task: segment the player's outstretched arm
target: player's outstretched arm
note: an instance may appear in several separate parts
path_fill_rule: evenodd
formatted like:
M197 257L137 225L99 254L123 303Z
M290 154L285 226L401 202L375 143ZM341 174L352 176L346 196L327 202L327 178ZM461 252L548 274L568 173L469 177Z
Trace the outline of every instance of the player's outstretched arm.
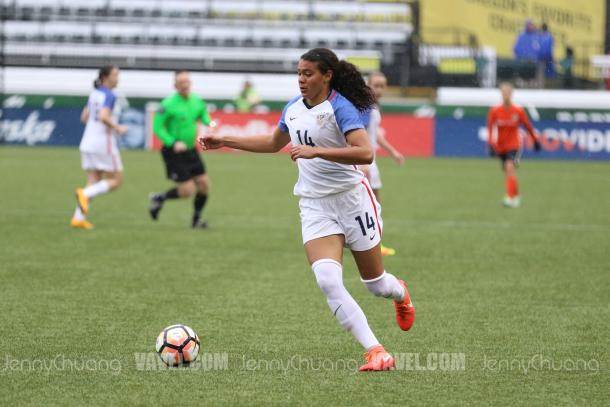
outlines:
M397 165L404 165L405 157L386 139L385 134L385 130L381 128L378 128L377 139L378 144L392 156Z
M294 145L290 151L292 160L300 159L322 158L326 160L340 163L357 165L362 164L371 164L374 158L373 150L370 144L367 132L363 129L355 129L346 134L346 138L349 145L348 147L332 148L319 147L304 145Z
M204 150L213 149L217 149L223 147L228 147L252 152L263 153L271 153L279 151L290 142L290 137L288 133L283 132L277 127L272 134L268 135L247 136L221 135L210 133L198 137L198 141Z

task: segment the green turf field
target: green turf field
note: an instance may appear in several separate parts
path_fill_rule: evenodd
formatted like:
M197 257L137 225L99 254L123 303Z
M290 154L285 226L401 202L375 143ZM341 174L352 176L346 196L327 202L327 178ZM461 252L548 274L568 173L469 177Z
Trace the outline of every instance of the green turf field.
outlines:
M74 208L73 189L84 181L77 149L0 148L0 405L305 405L319 406L550 405L608 405L610 398L610 169L609 163L525 162L519 172L524 207L514 211L502 208L503 180L497 162L490 160L411 160L401 169L386 159L379 160L385 186L382 197L385 242L399 253L386 261L387 269L408 280L418 314L413 330L405 334L395 326L392 303L369 294L360 282L352 259L345 257L345 283L364 310L376 334L389 351L397 354L400 370L365 374L354 371L363 358L360 347L334 320L306 262L302 248L296 198L291 193L297 170L286 155L208 154L206 158L214 190L204 215L212 227L205 231L188 230L191 202L168 202L156 224L147 215L147 193L168 187L159 155L146 152L124 152L125 184L121 190L93 201L91 219L97 228L93 231L71 230L68 224ZM202 336L203 362L191 369L159 369L140 354L153 351L156 336L163 327L178 322L190 325Z

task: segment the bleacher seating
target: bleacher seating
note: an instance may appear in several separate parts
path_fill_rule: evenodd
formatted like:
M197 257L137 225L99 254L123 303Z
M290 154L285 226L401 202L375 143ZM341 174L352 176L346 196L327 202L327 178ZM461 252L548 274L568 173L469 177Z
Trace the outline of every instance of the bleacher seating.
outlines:
M135 46L169 46L192 47L192 52L199 54L203 47L225 49L238 61L244 59L243 55L275 50L280 52L288 48L304 49L321 46L342 50L358 50L381 51L384 61L391 62L394 47L402 47L411 32L410 11L407 3L389 2L299 0L91 0L4 0L3 7L6 21L2 28L2 35L6 43L6 60L8 64L34 62L42 53L48 56L41 64L54 58L75 59L74 55L61 53L78 45L95 44L94 51L104 44L108 60L121 57L121 51L111 51L114 45L130 45L133 49L131 64L138 58ZM156 55L160 61L173 58L166 48L158 48ZM77 62L87 67L93 63L88 52ZM13 58L10 52L21 48L17 57ZM24 49L33 53L25 59ZM276 64L281 69L286 64ZM251 60L248 66L255 67Z

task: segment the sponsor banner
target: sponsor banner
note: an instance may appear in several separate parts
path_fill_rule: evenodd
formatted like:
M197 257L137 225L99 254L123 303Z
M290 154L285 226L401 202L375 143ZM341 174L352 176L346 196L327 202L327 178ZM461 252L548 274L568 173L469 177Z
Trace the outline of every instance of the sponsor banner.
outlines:
M386 137L394 147L404 155L411 156L427 157L432 155L434 151L434 124L432 118L421 118L398 114L384 114L382 118L382 126L386 132ZM271 112L264 114L251 114L216 112L211 115L217 124L215 132L222 135L226 134L242 136L251 136L263 134L269 134L274 131L281 116L281 112ZM154 136L152 123L155 109L155 105L151 104L147 109L147 148L156 150L160 149L161 144L158 138ZM384 151L380 151L379 156L387 155ZM290 146L286 146L282 151L287 151ZM200 128L200 132L205 130Z
M0 124L0 143L35 145L43 144L48 145L78 145L84 128L80 123L80 110L71 108L46 110L25 108L15 109L1 109Z
M424 157L431 157L434 153L434 119L429 117L416 117L407 115L395 114L382 114L382 118L381 127L386 131L386 138L398 151L407 156ZM384 156L388 154L383 150L380 150L377 155Z
M37 109L25 107L18 108L5 108L0 111L0 143L13 144L67 146L78 146L82 137L84 126L80 121L81 108L65 107L54 107ZM144 115L142 111L135 109L123 109L118 122L128 126L128 133L118 138L119 146L123 148L144 148Z
M521 135L524 141L524 150L527 158L572 159L587 159L610 160L610 129L606 123L580 122L562 122L551 120L543 120L532 123L541 137L542 151L538 153L533 152L533 146L524 129L521 130ZM435 156L459 156L468 157L487 156L487 129L485 119L468 118L459 120L448 118L436 118Z

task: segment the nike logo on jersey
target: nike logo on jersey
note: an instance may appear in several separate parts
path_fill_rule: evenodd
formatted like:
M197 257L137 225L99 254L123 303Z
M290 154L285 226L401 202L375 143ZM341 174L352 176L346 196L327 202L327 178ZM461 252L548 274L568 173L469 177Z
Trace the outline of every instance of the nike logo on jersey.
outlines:
M370 238L371 241L375 238L376 234L377 233L373 234Z
M290 117L289 120L291 121L296 119L296 117Z

